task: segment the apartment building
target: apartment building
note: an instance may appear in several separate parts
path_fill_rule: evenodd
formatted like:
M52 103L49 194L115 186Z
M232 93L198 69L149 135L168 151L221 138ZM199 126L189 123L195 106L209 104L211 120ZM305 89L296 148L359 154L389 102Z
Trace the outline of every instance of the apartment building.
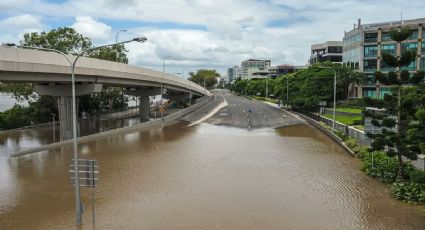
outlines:
M342 41L328 41L323 43L317 44L313 44L311 47L311 54L309 62L311 66L312 65L319 62L330 61L334 63L342 63L343 44Z
M269 75L269 69L271 65L271 61L269 60L252 59L248 59L248 60L242 62L241 65L241 79L258 79L267 78Z
M297 66L285 64L281 65L279 65L270 67L269 70L269 77L272 79L274 79L280 76L288 74L293 73L301 69L304 69L308 67L306 66Z
M236 79L241 77L241 70L239 66L237 65L234 66L230 68L228 68L227 75L227 82L230 83L236 80Z
M355 87L350 97L358 98L365 97L372 97L381 98L390 91L389 87L381 84L375 80L374 73L376 71L386 72L395 70L392 67L386 66L381 57L382 52L386 52L398 56L406 50L415 50L418 54L415 60L401 70L407 70L412 74L419 70L425 70L425 18L419 19L368 24L362 24L359 18L357 25L355 24L353 29L345 33L343 40L343 46L342 61L344 65L356 67L367 76L367 82L361 85ZM389 33L392 29L396 29L402 26L408 26L412 31L411 36L399 45L395 42L391 40Z

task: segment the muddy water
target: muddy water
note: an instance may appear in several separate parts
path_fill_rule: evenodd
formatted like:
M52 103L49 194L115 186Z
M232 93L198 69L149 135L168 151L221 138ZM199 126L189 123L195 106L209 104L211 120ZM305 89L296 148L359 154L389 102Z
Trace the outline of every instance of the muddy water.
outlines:
M189 128L184 124L179 124L163 129L156 129L146 132L135 132L81 145L81 158L97 159L100 163L100 183L96 190L97 221L95 226L90 223L90 214L89 190L83 189L85 212L83 229L424 229L425 217L421 216L420 207L414 207L396 201L389 197L386 187L364 176L358 169L358 162L320 132L308 126L295 126L277 130L269 129L251 131L205 124ZM0 229L74 229L74 219L73 192L67 171L71 156L71 149L64 148L15 158L0 158Z

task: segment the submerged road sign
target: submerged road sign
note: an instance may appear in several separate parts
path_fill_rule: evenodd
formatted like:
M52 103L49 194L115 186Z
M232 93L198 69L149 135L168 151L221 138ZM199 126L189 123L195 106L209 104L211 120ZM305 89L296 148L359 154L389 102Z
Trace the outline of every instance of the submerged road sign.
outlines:
M92 220L94 224L95 222L95 195L94 197L95 188L97 184L98 180L99 170L98 162L95 160L83 159L79 159L78 162L78 169L79 183L80 187L91 187L92 189ZM71 165L70 166L69 174L70 172L70 179L74 182L75 174L77 174L75 172L73 163L75 162L73 158ZM75 185L73 182L73 186L76 186Z
M98 164L96 160L80 159L79 158L78 165L78 171L79 175L80 187L95 187L97 184L99 172L99 168ZM72 164L71 163L69 172L70 174L70 179L74 181L75 174L74 169L74 165Z

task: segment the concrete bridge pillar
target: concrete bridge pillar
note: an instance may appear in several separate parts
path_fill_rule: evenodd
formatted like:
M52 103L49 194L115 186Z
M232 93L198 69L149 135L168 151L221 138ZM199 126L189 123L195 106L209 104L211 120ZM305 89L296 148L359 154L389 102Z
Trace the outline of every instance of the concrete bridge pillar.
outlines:
M150 117L149 115L150 111L150 105L149 96L139 96L139 118L141 122L145 121L149 121Z
M71 85L36 85L34 89L38 94L42 95L46 95L58 97L58 107L60 126L60 140L62 141L67 140L73 138L73 134L72 101L72 89ZM76 85L76 96L88 95L92 93L101 92L102 88L102 84L86 84L82 85ZM76 98L77 110L77 117L78 115L78 98ZM79 136L79 130L77 127L77 136Z
M72 97L65 96L57 97L58 107L60 127L60 139L61 141L71 139L73 136L73 130L72 123L73 125L72 110ZM78 104L78 99L77 101L77 106ZM77 107L77 112L78 110L78 105ZM78 132L78 136L80 136L79 134Z
M149 96L153 96L160 95L161 93L161 89L159 88L156 88L152 89L128 89L125 91L125 95L126 94L139 97L139 118L141 122L148 121L150 118L150 105Z

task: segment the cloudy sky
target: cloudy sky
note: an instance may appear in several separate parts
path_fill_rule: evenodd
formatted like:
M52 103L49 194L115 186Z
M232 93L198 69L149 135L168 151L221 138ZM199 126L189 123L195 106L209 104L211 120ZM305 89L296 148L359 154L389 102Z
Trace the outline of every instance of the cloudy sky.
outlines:
M425 18L425 2L420 0L403 1L399 0L232 0L0 0L0 42L17 42L21 40L24 33L46 31L59 27L67 26L75 28L78 32L93 39L95 46L115 41L116 32L125 28L129 31L119 35L119 41L142 35L150 40L143 44L128 44L130 64L162 70L162 57L168 56L166 63L166 72L171 73L183 72L186 78L188 72L200 68L216 68L223 74L226 68L249 58L266 58L272 60L272 65L285 64L305 65L309 57L310 45L328 40L342 40L345 30L350 30L359 17L363 23L370 23L399 20L401 10L405 19Z

